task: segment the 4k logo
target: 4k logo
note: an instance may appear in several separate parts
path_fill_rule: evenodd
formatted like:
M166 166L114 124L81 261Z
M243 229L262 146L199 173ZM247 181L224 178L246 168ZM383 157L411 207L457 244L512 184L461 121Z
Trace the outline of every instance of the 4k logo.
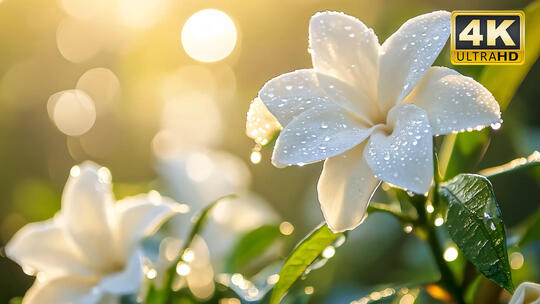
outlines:
M451 60L454 65L504 64L522 64L524 60L524 48L525 44L524 37L524 13L521 11L453 11L451 21L452 21L451 36Z

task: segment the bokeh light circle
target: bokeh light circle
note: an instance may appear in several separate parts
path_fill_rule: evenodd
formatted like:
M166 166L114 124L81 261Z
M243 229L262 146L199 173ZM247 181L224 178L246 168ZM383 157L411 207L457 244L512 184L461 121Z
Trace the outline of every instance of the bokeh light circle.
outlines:
M234 50L237 40L237 31L233 21L228 15L221 11L214 9L205 9L193 14L185 23L181 33L182 44L187 54L194 59L203 62L213 62L221 60L228 56Z
M96 118L96 111L94 103L90 96L80 90L66 90L52 95L48 102L48 109L52 119L59 130L66 135L75 136L79 136L91 129L95 122Z

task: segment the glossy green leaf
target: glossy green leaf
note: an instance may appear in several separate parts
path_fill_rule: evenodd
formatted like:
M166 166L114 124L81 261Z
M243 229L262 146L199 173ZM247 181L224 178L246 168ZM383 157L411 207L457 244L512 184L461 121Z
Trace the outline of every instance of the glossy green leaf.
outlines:
M266 251L281 235L279 228L279 225L264 225L245 234L237 243L227 261L226 271L230 273L240 272L240 269L252 260L256 258Z
M301 277L311 264L320 256L324 249L335 242L339 236L345 235L342 233L333 233L326 224L322 224L311 232L308 236L298 243L296 247L289 256L285 262L283 267L279 275L279 280L274 287L270 301L271 304L277 304L287 292L297 279Z
M451 237L467 258L482 274L510 292L514 291L513 286L507 252L505 228L503 223L498 205L495 198L491 184L488 179L480 175L468 174L460 174L454 179L440 186L440 195L448 203L447 226Z

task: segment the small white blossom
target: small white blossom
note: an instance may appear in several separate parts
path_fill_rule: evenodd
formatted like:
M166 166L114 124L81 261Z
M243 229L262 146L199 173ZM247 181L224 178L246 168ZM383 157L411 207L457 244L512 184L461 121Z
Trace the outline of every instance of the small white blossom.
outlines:
M309 43L313 67L281 75L267 82L259 93L259 97L283 127L274 149L272 160L275 166L300 165L325 160L324 167L318 185L318 195L325 218L331 230L342 231L355 228L363 218L370 199L381 180L416 193L427 193L433 180L432 136L481 127L500 122L500 108L490 92L474 80L446 67L430 67L447 41L450 31L450 12L437 11L410 19L381 45L373 31L356 18L335 12L316 13L310 20ZM250 120L257 119L251 115Z
M115 203L111 187L111 178L108 169L90 162L86 162L73 168L63 192L61 211L52 219L42 222L28 224L15 234L6 247L6 252L9 257L37 276L37 280L23 298L23 304L96 303L105 297L109 300L118 300L118 295L132 294L137 291L143 279L143 255L138 245L141 239L155 232L163 222L178 211L178 204L164 198L156 200L155 195L140 195L123 199Z
M516 289L509 303L510 304L540 304L540 285L535 283L529 282L522 282Z

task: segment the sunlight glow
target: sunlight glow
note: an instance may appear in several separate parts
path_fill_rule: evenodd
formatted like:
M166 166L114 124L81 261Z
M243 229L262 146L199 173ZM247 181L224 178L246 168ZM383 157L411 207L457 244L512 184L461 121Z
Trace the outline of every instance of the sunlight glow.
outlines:
M187 54L194 59L203 62L213 62L221 60L228 56L234 50L237 40L237 31L233 22L229 16L223 12L215 9L205 9L193 14L185 23L181 33L182 44Z
M323 250L322 255L324 258L328 259L332 258L335 254L335 248L332 246L328 246Z
M444 224L444 220L443 218L439 216L439 217L436 218L434 222L435 226L438 226L436 227L440 226Z
M109 69L100 67L87 70L79 79L76 86L77 89L85 91L96 102L98 113L101 107L104 108L110 106L111 102L119 95L120 85L118 77Z
M457 259L458 255L458 252L456 248L452 246L446 249L443 255L444 260L451 262Z
M511 253L509 257L510 261L510 265L512 269L516 270L522 268L522 267L524 263L524 259L523 255L519 252L516 251L516 252Z
M288 235L292 234L294 230L294 227L290 222L284 221L279 225L280 232L284 235Z
M260 152L261 151L253 150L250 156L250 161L254 164L259 164L261 162L262 156Z
M79 136L90 130L94 124L96 119L96 109L93 101L85 92L78 90L68 90L54 94L49 98L47 106L49 114L57 127L60 131L67 135L74 136Z
M191 271L191 269L189 265L185 263L181 262L177 264L176 271L180 276L184 276L188 275Z

